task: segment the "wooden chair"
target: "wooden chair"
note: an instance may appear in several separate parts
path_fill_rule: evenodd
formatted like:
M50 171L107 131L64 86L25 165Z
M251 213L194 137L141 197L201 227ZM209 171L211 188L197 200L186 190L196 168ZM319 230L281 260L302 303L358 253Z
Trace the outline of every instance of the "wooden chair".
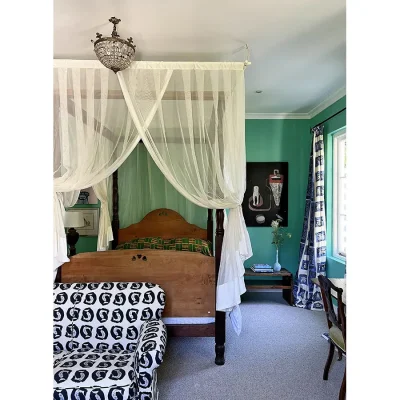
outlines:
M346 325L345 306L342 300L343 289L337 287L327 278L319 274L318 279L320 284L323 301L328 323L330 343L330 348L323 375L323 379L327 380L334 353L336 347L339 353L339 359L341 359L341 355L346 353ZM346 384L346 369L345 371L339 395L339 400L345 400ZM332 289L337 293L337 300L338 306L336 315L333 305L332 298Z

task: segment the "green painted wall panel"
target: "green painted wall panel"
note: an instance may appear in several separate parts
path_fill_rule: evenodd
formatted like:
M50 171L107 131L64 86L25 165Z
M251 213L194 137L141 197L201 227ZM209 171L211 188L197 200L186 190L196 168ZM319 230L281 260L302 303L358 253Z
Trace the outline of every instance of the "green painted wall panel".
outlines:
M287 161L289 165L289 220L287 231L292 233L292 238L287 240L281 249L280 260L282 266L295 273L297 268L299 245L303 222L305 195L307 181L308 167L311 138L309 131L310 120L246 120L246 153L247 161L259 162L266 161ZM245 262L245 266L249 267L254 263L266 263L273 264L275 260L275 247L271 244L272 236L270 227L248 227L253 249L253 257ZM77 253L96 251L97 237L80 237L77 246Z
M97 251L97 236L81 236L78 241L76 245L76 249L77 253L92 252Z
M311 137L309 129L309 120L277 120L246 120L246 156L248 162L264 162L280 161L289 163L289 193L288 224L287 231L292 233L292 238L286 240L280 251L280 264L295 274L297 270L299 247L303 221L306 189L307 185L309 156L311 141ZM255 263L267 263L271 265L275 262L275 247L271 244L272 238L272 227L248 227L253 250L253 257L245 262L245 266L248 267Z
M277 161L289 161L289 221L287 230L292 233L292 238L287 240L281 249L280 260L281 265L289 270L294 274L297 270L299 246L303 222L305 197L307 183L309 156L311 141L310 128L327 118L347 105L345 96L310 120L246 120L246 157L248 162ZM331 277L342 277L344 273L344 264L331 258L331 237L330 232L332 224L331 208L332 178L330 180L332 144L330 138L330 134L346 125L346 111L325 123L326 145L325 149L327 178L326 187L328 246L327 274ZM248 267L255 263L266 263L273 264L275 259L275 249L271 242L272 236L270 227L249 227L248 229L253 249L253 257L245 262L245 266ZM96 251L97 237L81 237L77 244L77 253L83 252Z
M310 126L312 127L333 115L337 112L346 107L346 95L333 104L315 116L310 120ZM328 121L324 123L324 133L327 134L341 128L346 125L346 109L342 112Z

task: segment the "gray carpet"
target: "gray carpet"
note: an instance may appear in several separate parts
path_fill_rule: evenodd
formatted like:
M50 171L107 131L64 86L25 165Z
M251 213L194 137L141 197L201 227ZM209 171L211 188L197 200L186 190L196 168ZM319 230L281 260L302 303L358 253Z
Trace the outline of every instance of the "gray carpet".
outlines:
M251 400L255 399L314 400L337 399L342 381L346 359L337 362L336 353L331 367L328 382L322 379L323 370L328 353L328 343L320 334L328 330L324 312L303 310L286 304L279 292L261 293L252 292L243 295L241 308L243 320L243 328L240 336L236 335L227 319L227 336L226 341L225 366L214 365L214 338L169 338L165 359L158 372L159 400Z

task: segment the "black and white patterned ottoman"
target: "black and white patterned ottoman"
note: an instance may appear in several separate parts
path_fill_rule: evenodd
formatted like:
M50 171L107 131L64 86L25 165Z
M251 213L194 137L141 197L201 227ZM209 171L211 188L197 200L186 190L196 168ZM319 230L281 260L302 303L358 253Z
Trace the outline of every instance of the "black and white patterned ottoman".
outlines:
M54 285L53 333L54 361L54 400L156 400L158 396L156 381L156 368L161 365L166 346L167 335L165 326L161 319L165 303L165 293L159 286L145 282L106 282L102 283L58 283Z

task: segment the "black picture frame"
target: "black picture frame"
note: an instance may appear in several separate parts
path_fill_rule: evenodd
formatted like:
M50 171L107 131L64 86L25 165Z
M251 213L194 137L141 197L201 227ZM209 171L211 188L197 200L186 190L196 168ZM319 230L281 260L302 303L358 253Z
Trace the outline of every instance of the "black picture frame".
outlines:
M272 220L282 218L281 226L288 226L288 199L289 167L288 162L247 162L246 167L246 189L242 206L246 226L251 227L270 227ZM258 197L256 188L254 187L258 187Z

